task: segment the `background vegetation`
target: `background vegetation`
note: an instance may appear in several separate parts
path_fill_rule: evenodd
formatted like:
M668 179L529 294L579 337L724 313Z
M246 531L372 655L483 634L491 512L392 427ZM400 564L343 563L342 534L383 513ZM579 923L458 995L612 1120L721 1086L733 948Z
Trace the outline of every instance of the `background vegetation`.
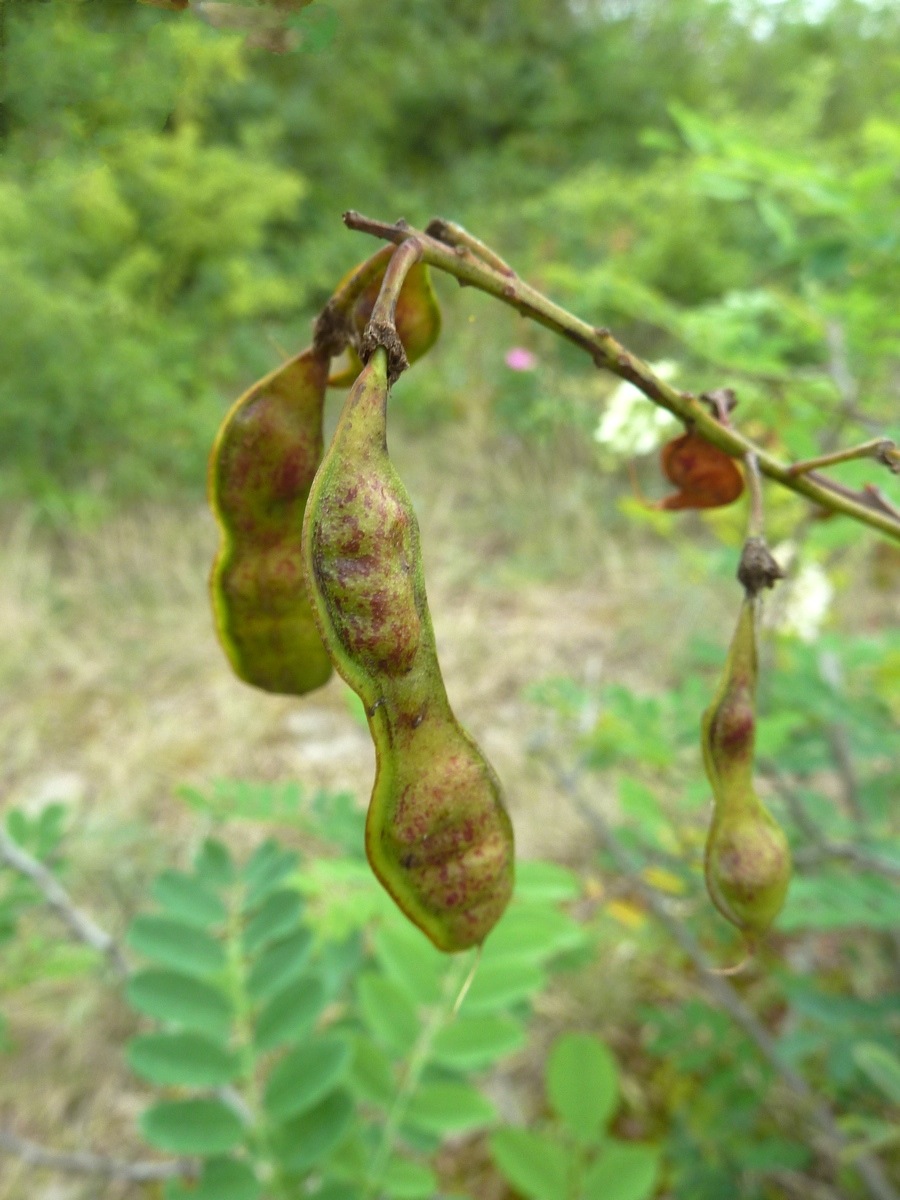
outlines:
M692 0L422 4L341 0L293 54L273 55L197 18L113 0L3 0L0 190L0 615L0 783L7 841L50 867L122 949L114 963L72 941L10 858L0 870L0 1134L0 1196L270 1196L602 1197L606 1200L888 1196L898 1166L897 885L898 553L889 544L768 490L768 534L794 568L767 604L760 785L790 832L798 868L788 907L759 958L730 982L706 968L733 964L741 950L703 896L701 862L708 799L696 737L738 605L733 572L746 518L741 506L706 518L650 512L635 499L629 469L652 498L661 494L649 409L537 328L441 280L446 329L439 347L400 382L393 397L392 451L419 509L439 645L454 706L501 770L525 865L519 895L455 1021L450 1012L466 966L438 958L383 902L359 855L372 762L359 720L339 681L300 704L252 693L230 677L212 636L204 588L216 538L202 500L208 444L232 396L309 338L309 322L343 272L374 248L339 223L345 207L418 222L444 214L488 239L528 278L697 390L729 384L740 394L736 420L772 449L797 458L896 429L900 383L900 13L894 3ZM43 1173L27 1164L21 1138L124 1163L199 1154L203 1183ZM892 487L865 462L837 472L848 483ZM506 365L512 347L532 352L530 370Z

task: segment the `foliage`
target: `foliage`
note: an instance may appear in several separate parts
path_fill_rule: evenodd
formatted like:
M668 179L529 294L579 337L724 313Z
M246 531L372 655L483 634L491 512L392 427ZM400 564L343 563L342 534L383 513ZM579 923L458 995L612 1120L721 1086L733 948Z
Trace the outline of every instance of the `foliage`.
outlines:
M201 1161L200 1182L169 1181L167 1196L399 1197L458 1195L468 1184L448 1163L446 1141L482 1147L497 1171L524 1195L650 1197L664 1179L672 1197L775 1196L783 1173L815 1180L822 1169L802 1130L785 1123L788 1102L772 1069L728 1016L683 982L684 965L625 889L594 908L591 864L583 877L551 864L521 863L515 899L478 960L443 956L406 923L373 880L362 856L358 812L349 794L224 780L208 790L183 790L197 819L215 826L187 869L168 867L150 885L154 904L133 918L125 942L139 961L125 993L143 1026L125 1048L130 1067L152 1091L139 1123L144 1139L160 1150ZM897 1091L896 1002L885 957L894 926L881 875L829 855L843 845L892 870L900 869L900 843L890 805L898 770L891 754L894 642L826 638L815 648L784 638L774 648L780 669L763 673L760 752L772 799L791 836L799 872L764 966L741 989L776 1037L779 1054L839 1107L850 1146L892 1152L897 1132L888 1115ZM705 903L697 908L705 796L700 780L696 723L713 682L718 650L699 642L687 648L674 687L656 695L640 695L620 685L596 691L559 679L535 687L534 696L553 722L553 752L618 791L621 843L720 961L735 953L731 936ZM510 1060L521 1066L535 1038L547 1042L548 993L578 1030L549 1038L543 1102L535 1087L527 1125L507 1125L482 1085ZM57 855L63 833L58 805L33 817L13 816L9 831L35 854ZM240 862L223 841L235 823L289 825L300 852L269 837ZM836 727L846 734L860 808L848 808L828 794ZM28 987L30 976L6 974L7 987Z
M769 1018L781 1058L813 1078L821 1094L835 1097L847 1116L844 1127L854 1146L893 1145L897 1131L871 1088L866 1066L894 1077L885 1059L897 1034L897 997L893 979L895 908L887 879L900 877L900 831L891 803L898 787L897 760L892 754L895 637L819 639L814 647L786 637L768 651L778 663L763 672L758 752L770 800L791 839L797 873L774 933L778 946L765 956L763 975L749 985L756 1004ZM701 883L708 796L698 760L697 727L714 682L704 669L721 651L700 642L686 648L677 664L678 682L660 694L639 694L618 684L590 690L563 678L534 687L534 700L555 714L552 757L572 755L587 776L605 781L618 797L622 820L617 836L635 857L645 879L675 899L682 917L723 960L738 954L710 907L692 903ZM656 1086L670 1098L668 1149L675 1195L703 1200L728 1193L774 1195L765 1189L782 1172L816 1170L806 1138L789 1135L778 1118L778 1081L746 1037L722 1012L701 998L659 1001L661 986L641 1012L646 1050L657 1062ZM635 940L634 955L658 954L657 937L645 924L640 904L611 911L597 936L615 939L623 921ZM843 779L844 794L835 801L834 778Z
M128 20L100 14L87 20L79 5L61 3L11 17L8 56L8 126L0 185L0 263L6 283L0 303L0 442L8 491L26 491L40 499L90 507L91 499L110 491L122 498L161 493L173 483L202 479L206 448L221 409L216 386L238 368L231 346L248 322L294 310L293 284L274 261L269 242L273 225L291 218L306 190L301 176L271 163L252 146L227 146L210 128L210 109L219 90L244 75L238 44L193 25L157 25L140 14Z
M588 1034L567 1034L557 1039L547 1059L546 1085L548 1100L556 1118L556 1126L546 1130L500 1129L490 1137L491 1150L504 1176L525 1196L540 1200L549 1195L597 1200L644 1200L656 1191L660 1155L654 1147L604 1136L604 1130L615 1110L618 1098L618 1073L615 1060L602 1042Z
M519 268L592 319L607 320L643 354L668 357L694 389L739 381L741 422L796 458L885 428L898 387L897 130L879 108L899 88L896 8L838 0L817 20L789 0L774 21L766 4L653 0L624 5L464 3L439 9L346 0L328 31L329 55L269 59L244 40L179 15L110 2L7 3L0 195L0 466L0 500L29 497L51 515L96 515L105 505L200 486L208 442L226 397L294 342L354 253L331 217L341 205L403 203L414 216L439 207L497 240ZM287 784L226 781L182 791L196 829L212 829L187 867L175 849L124 939L138 962L124 995L140 1031L127 1041L127 1062L144 1091L139 1133L154 1150L191 1159L198 1173L165 1183L168 1200L319 1196L323 1200L448 1196L471 1186L471 1162L524 1195L717 1200L724 1195L776 1200L783 1185L832 1188L842 1170L819 1155L775 1064L702 990L681 952L662 939L638 891L607 854L586 843L578 872L548 863L521 863L515 899L478 959L441 957L388 903L363 862L354 797ZM758 744L763 787L791 837L798 875L772 941L737 987L778 1052L837 1111L848 1142L843 1167L868 1150L897 1155L896 920L884 883L900 872L895 739L900 645L894 635L841 638L827 632L813 642L779 638L769 646ZM618 804L617 844L716 961L734 961L733 934L697 903L707 799L696 738L722 648L696 643L680 654L669 688L651 693L557 678L534 688L542 732L534 741L534 768L608 793ZM526 334L527 371L507 362L512 326L474 320L433 356L442 379L407 394L422 423L491 410L473 429L528 439L575 428L589 435L607 388L585 369L566 385L571 350L547 351L540 330ZM48 977L73 992L97 957L44 930L40 890L5 869L0 876L4 1001L25 1003ZM9 836L56 872L64 861L63 809L8 816ZM849 558L852 532L821 521L801 531L815 557ZM514 1066L529 1119L510 1123L495 1096ZM236 823L283 831L236 855ZM797 511L791 501L772 505L772 528L793 538ZM736 540L733 516L712 524L725 542ZM703 547L705 569L723 572L725 557ZM644 513L648 527L668 536L670 518ZM841 477L858 487L870 473L855 463ZM3 1030L5 1050L16 1044L16 1015Z
M166 1196L298 1197L304 1195L413 1198L437 1196L439 1185L432 1163L445 1138L478 1132L497 1121L494 1107L476 1084L491 1068L524 1048L533 1001L548 985L548 973L586 947L585 935L564 906L580 893L576 877L554 864L523 863L517 897L480 958L440 954L388 903L359 858L302 857L270 838L239 864L220 839L206 838L188 870L167 868L150 885L154 906L133 918L124 941L141 963L127 981L125 999L146 1027L126 1044L130 1069L157 1093L138 1120L142 1137L156 1149L200 1161L199 1182L169 1181ZM325 822L324 837L345 837L343 797L322 795L303 822ZM52 807L36 823L48 827L59 819Z
M400 0L377 6L342 0L327 52L272 56L189 15L103 0L36 5L5 0L7 93L0 178L0 261L7 284L0 305L0 436L5 496L32 496L56 513L198 486L210 436L225 398L304 342L304 323L358 252L332 216L343 207L395 208L399 194L410 218L440 210L496 240L520 269L592 319L608 321L641 353L672 352L683 359L698 387L737 380L748 419L778 406L782 444L799 455L831 431L817 416L835 398L835 363L846 357L860 402L845 401L844 432L886 421L895 391L897 280L891 223L898 139L882 105L897 89L897 9L839 0L820 19L805 18L800 0L782 5L777 23L755 5L653 0L622 6L493 3L412 14ZM571 407L547 405L572 357L542 348L537 377L514 376L502 363L512 328L494 318L456 333L462 353L445 352L436 367L455 395L433 400L430 374L420 383L433 420L458 412L487 385L501 422L526 433L559 430ZM595 410L605 391L583 367L579 385ZM309 23L318 3L295 15Z

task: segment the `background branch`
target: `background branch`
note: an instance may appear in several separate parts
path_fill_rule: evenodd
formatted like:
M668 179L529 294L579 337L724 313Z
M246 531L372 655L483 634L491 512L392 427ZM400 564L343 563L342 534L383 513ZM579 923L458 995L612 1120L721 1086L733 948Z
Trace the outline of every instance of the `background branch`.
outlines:
M830 511L839 512L873 528L900 542L900 521L876 491L855 492L814 473L792 474L791 465L781 462L734 429L721 424L696 396L676 389L658 377L648 365L627 350L606 328L591 326L552 301L512 273L501 271L463 244L449 245L410 226L404 221L389 225L350 210L343 215L347 227L399 244L413 236L421 244L423 261L454 276L463 285L473 286L515 308L521 314L546 327L588 353L596 365L633 384L652 401L667 409L689 427L693 426L707 440L735 458L755 454L761 473ZM428 228L439 229L440 225L433 220Z
M117 975L123 978L129 974L129 968L122 951L116 940L76 906L65 889L45 865L30 855L4 831L0 828L0 865L6 865L28 879L39 891L48 905L64 923L76 939L90 946L109 959Z
M104 1157L85 1152L59 1152L50 1150L30 1140L22 1138L6 1130L0 1129L0 1151L14 1155L30 1166L72 1173L103 1176L109 1179L135 1183L147 1183L179 1178L196 1177L199 1173L199 1166L189 1160L162 1162L141 1161L131 1162Z

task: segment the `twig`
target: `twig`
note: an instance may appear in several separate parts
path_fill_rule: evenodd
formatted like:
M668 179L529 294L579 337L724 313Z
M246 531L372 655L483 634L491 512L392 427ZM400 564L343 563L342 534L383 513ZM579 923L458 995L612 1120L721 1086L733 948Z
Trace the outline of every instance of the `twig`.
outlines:
M507 276L515 276L515 271L491 248L460 225L441 218L434 218L426 227L425 233L460 250L470 252L489 266Z
M109 1158L86 1152L63 1152L50 1150L30 1140L21 1138L7 1130L0 1129L0 1151L14 1155L30 1166L80 1174L97 1175L112 1179L135 1183L143 1183L195 1177L199 1174L199 1165L188 1160L161 1162L142 1161L130 1162Z
M900 881L900 864L870 853L851 843L827 841L815 846L797 850L794 854L794 861L799 866L804 866L830 859L849 862L862 869L891 880Z
M826 340L829 354L828 372L841 399L842 416L860 420L858 406L860 397L858 383L850 367L844 326L838 321L831 320L826 323Z
M900 880L900 865L851 842L840 842L829 839L823 834L809 814L797 791L793 788L780 770L771 762L761 761L760 772L771 781L786 804L794 821L811 844L808 848L799 850L794 856L797 863L819 861L824 858L832 858L851 862L860 867L890 879Z
M394 1097L369 1165L364 1195L368 1198L381 1193L383 1176L398 1131L406 1114L407 1107L418 1085L431 1053L435 1037L455 1017L461 988L467 991L474 969L480 962L481 954L479 950L472 965L463 976L462 972L467 966L465 958L453 965L445 975L441 997L431 1009L419 1032L406 1063L403 1079Z
M422 257L421 243L411 237L400 244L387 265L381 287L361 342L360 355L363 362L367 362L376 349L381 347L386 350L388 358L388 380L392 385L408 366L407 356L395 324L396 310L401 290L410 270Z
M45 900L76 938L107 957L118 975L124 978L129 974L129 968L122 951L116 940L76 906L67 892L48 868L21 848L12 838L0 828L0 865L6 865L30 880L41 893Z
M859 784L846 730L842 724L836 722L827 726L825 732L840 783L845 806L853 818L861 834L865 835L867 820L859 795Z
M744 587L748 597L754 600L764 589L774 587L775 583L784 578L784 573L769 549L764 538L764 512L761 477L756 453L749 453L745 456L746 470L750 499L747 537L744 544L737 572L737 578Z
M607 329L595 327L579 319L513 274L504 273L473 254L463 254L439 240L404 223L386 224L351 211L343 214L347 227L398 244L413 236L422 243L423 261L454 276L461 283L471 285L500 300L586 351L598 366L635 385L644 395L696 429L707 440L735 458L755 453L762 473L829 510L845 514L900 542L900 520L878 496L867 491L857 492L815 474L792 474L791 469L734 429L723 426L697 396L677 390L656 375L651 368L622 346Z
M792 474L800 474L822 467L865 458L872 458L888 468L893 473L900 473L900 454L891 438L875 438L856 446L827 453L792 464L789 469Z
M606 819L581 796L574 776L555 768L560 784L581 816L592 829L621 872L626 876L645 904L695 966L706 991L744 1032L771 1068L798 1100L818 1127L832 1156L837 1160L849 1144L831 1112L821 1101L803 1077L781 1058L776 1041L744 1002L735 988L720 975L690 930L670 914L667 908L654 889L643 880ZM869 1152L857 1156L852 1162L873 1200L899 1200L878 1159Z
M755 453L745 454L746 476L750 498L750 508L748 522L748 538L762 538L764 530L764 516L762 487L758 461Z

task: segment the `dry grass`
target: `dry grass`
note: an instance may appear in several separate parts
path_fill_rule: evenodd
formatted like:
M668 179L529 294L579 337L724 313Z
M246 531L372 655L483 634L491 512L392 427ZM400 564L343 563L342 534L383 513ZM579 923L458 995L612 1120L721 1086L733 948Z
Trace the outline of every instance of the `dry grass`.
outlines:
M103 924L120 931L142 898L148 879L166 863L186 858L198 835L197 818L175 797L178 784L206 786L216 777L274 780L295 778L312 787L351 788L364 804L371 782L373 755L367 736L349 714L344 686L338 679L302 702L260 694L233 679L211 631L205 580L217 537L208 513L152 510L123 517L92 534L49 544L23 521L9 525L0 546L0 804L32 810L55 798L70 808L69 887ZM583 830L535 776L526 749L542 718L522 695L528 684L553 674L663 687L671 656L683 640L719 619L727 629L732 594L679 577L674 552L660 542L618 532L609 492L574 448L530 455L514 440L476 454L461 433L423 442L400 438L392 448L420 512L432 612L448 690L458 715L481 743L504 780L523 856L583 857ZM57 1147L86 1147L127 1157L142 1153L132 1130L141 1092L121 1064L120 1046L132 1027L125 1007L98 982L74 988L49 978L2 996L14 1043L0 1077L0 1122ZM127 1189L36 1174L0 1157L0 1200L62 1200L125 1196Z

